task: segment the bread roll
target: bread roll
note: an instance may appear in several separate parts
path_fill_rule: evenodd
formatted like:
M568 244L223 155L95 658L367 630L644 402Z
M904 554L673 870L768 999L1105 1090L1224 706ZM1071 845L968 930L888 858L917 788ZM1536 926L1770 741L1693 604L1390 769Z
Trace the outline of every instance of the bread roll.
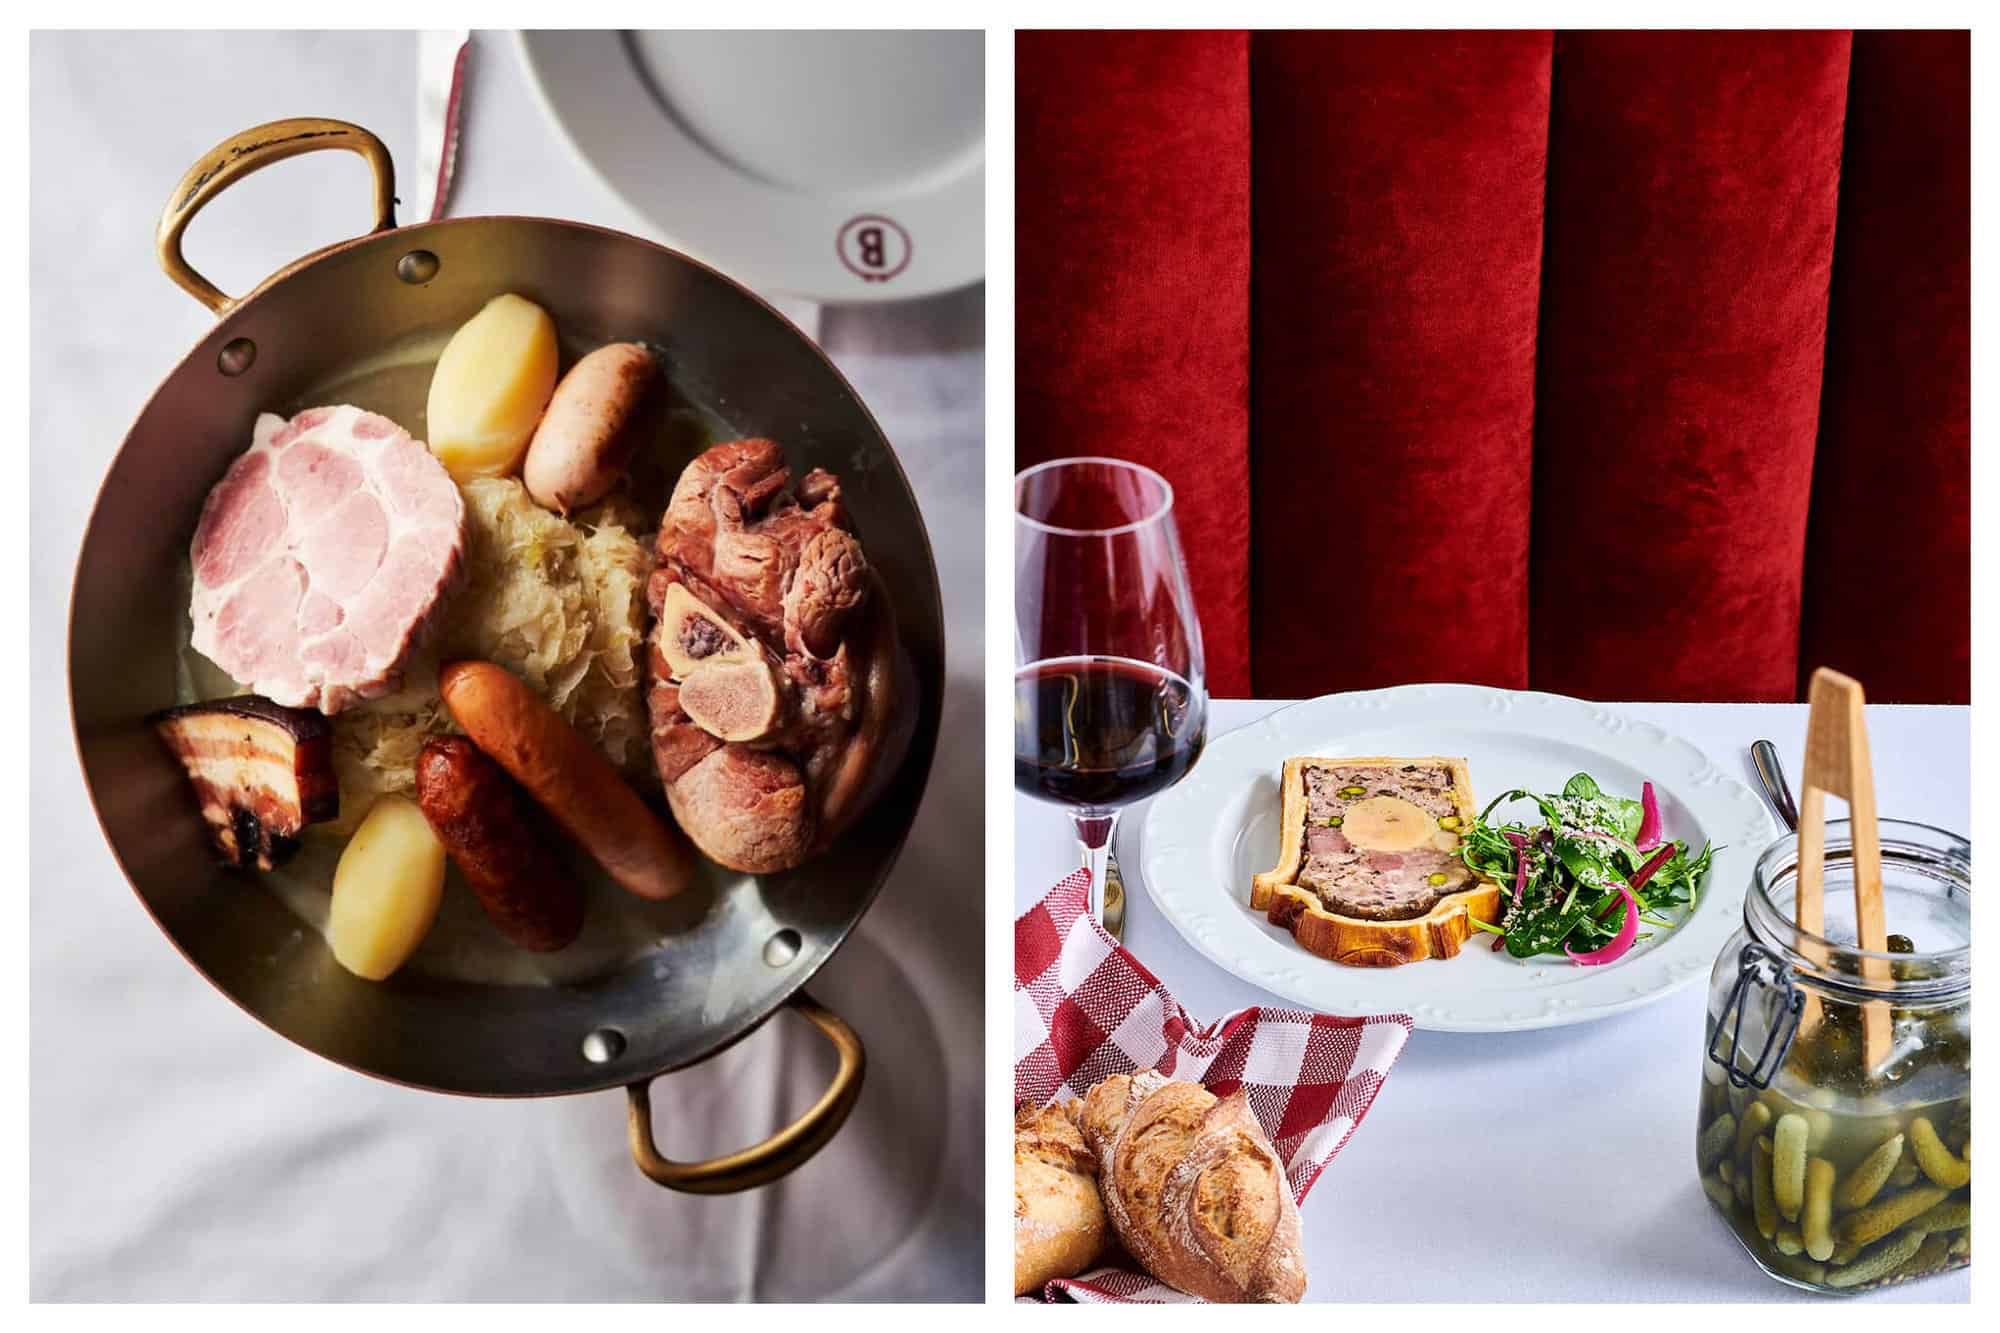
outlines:
M1219 1100L1199 1083L1169 1081L1152 1070L1105 1079L1088 1093L1080 1119L1083 1136L1098 1159L1100 1192L1113 1230L1129 1252L1153 1276L1185 1292L1216 1302L1298 1302L1306 1288L1300 1219L1280 1160L1239 1091Z
M1017 1109L1015 1122L1014 1289L1016 1296L1036 1291L1053 1278L1074 1276L1090 1267L1102 1254L1109 1232L1096 1181L1097 1163L1071 1117L1074 1104L1037 1109L1026 1104Z

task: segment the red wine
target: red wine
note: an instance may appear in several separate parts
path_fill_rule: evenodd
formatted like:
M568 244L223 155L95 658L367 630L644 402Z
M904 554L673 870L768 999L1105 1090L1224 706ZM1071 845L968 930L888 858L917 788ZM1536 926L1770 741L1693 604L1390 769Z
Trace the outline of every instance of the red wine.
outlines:
M1153 665L1122 658L1074 657L1048 660L1022 668L1015 679L1016 787L1022 792L1075 805L1108 808L1139 801L1172 785L1197 761L1205 739L1205 699L1182 677Z

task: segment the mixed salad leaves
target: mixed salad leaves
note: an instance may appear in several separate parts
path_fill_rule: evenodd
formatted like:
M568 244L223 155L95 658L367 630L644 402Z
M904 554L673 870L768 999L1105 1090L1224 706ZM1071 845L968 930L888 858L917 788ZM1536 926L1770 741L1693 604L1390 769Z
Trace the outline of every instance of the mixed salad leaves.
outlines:
M1494 946L1519 959L1560 952L1584 967L1614 962L1642 938L1641 924L1665 931L1679 923L1665 914L1693 907L1713 855L1712 844L1693 855L1685 841L1663 840L1657 801L1650 783L1644 783L1641 800L1630 800L1604 792L1588 773L1578 773L1556 794L1540 795L1522 790L1508 791L1491 802L1462 837L1459 853L1467 867L1501 885L1504 914L1497 924L1473 920L1476 926L1495 935ZM1543 822L1496 824L1488 818L1503 804L1522 799L1534 801Z

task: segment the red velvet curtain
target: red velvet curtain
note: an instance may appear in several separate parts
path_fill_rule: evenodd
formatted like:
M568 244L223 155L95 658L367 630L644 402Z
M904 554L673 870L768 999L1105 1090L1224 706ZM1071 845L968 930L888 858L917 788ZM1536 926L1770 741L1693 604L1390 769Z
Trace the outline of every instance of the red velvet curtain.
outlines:
M1963 701L1969 696L1969 43L1966 33L1072 33L1021 33L1017 54L1017 449L1020 462L1104 452L1158 466L1176 485L1216 694L1281 696L1444 678L1551 689L1601 698L1787 699L1822 661L1858 675L1876 700Z
M1033 88L1017 74L1017 146L1035 180L1016 182L1017 457L1022 466L1056 457L1107 454L1153 466L1175 487L1177 526L1190 555L1193 589L1209 651L1208 685L1220 697L1250 694L1249 488L1250 122L1248 39L1244 34L1155 32L1021 33L1016 69L1034 71Z
M1868 683L1871 699L1967 702L1970 676L1969 323L1969 44L1963 32L1863 32L1854 37L1826 357L1808 538L1799 689L1816 665L1832 665Z
M1258 33L1253 41L1253 483L1251 660L1258 694L1289 697L1413 680L1459 679L1518 688L1529 684L1528 551L1534 408L1535 316L1540 270L1551 41L1547 33ZM1412 630L1437 626L1426 644Z

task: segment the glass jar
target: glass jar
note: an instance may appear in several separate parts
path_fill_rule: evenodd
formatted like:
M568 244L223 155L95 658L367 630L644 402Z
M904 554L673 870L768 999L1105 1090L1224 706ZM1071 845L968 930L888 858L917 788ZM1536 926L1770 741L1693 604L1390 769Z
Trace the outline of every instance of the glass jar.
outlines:
M1753 1259L1775 1279L1816 1291L1844 1294L1950 1271L1970 1263L1970 847L1966 839L1922 824L1879 820L1889 953L1872 953L1856 947L1850 829L1846 820L1826 823L1824 937L1802 932L1793 920L1798 851L1795 834L1778 839L1759 858L1739 929L1716 960L1711 978L1696 1144L1701 1187ZM1864 1068L1863 1009L1883 1005L1890 1021L1890 1053L1878 1068Z

